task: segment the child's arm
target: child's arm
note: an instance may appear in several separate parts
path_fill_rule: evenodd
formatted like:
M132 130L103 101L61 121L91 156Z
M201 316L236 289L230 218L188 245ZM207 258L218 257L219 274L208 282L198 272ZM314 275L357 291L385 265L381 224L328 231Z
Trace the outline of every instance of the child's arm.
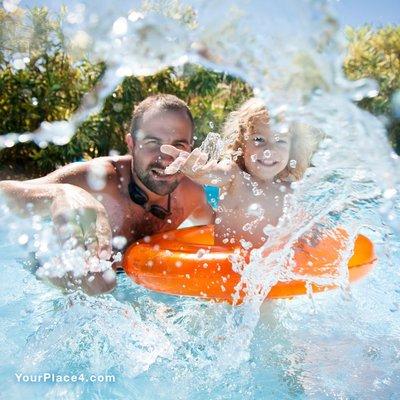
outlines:
M164 153L169 155L175 159L165 170L165 174L174 174L180 171L192 180L201 185L209 185L221 187L228 185L239 171L236 171L237 167L236 163L226 159L224 159L218 162L214 160L208 161L208 155L197 148L190 153L180 150L173 146L169 145L162 145L160 150Z

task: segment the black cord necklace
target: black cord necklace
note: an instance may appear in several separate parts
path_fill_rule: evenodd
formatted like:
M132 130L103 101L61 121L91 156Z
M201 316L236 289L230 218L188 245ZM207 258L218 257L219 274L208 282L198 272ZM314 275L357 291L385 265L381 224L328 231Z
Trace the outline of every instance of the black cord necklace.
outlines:
M168 198L167 209L159 205L155 204L149 205L148 203L149 199L147 195L136 183L133 178L132 171L131 172L130 181L128 185L128 189L129 193L131 199L134 203L139 205L156 217L162 220L171 215L171 194L168 194Z

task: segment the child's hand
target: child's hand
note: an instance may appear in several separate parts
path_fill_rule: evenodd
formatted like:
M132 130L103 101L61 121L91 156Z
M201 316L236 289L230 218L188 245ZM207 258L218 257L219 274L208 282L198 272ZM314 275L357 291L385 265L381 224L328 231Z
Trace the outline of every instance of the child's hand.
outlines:
M162 145L160 149L164 154L167 154L174 158L174 160L165 170L165 174L171 175L176 173L179 171L183 173L187 176L194 179L202 176L210 170L211 166L216 163L212 161L208 163L208 154L204 153L198 148L195 149L190 153L180 150L175 147L171 145Z
M180 150L173 146L169 145L162 145L160 149L163 153L167 154L174 158L174 160L165 170L165 174L173 175L179 171L183 173L188 177L199 184L204 185L210 185L222 187L230 184L235 176L237 165L229 160L217 161L213 159L208 162L208 154L197 148L190 153Z

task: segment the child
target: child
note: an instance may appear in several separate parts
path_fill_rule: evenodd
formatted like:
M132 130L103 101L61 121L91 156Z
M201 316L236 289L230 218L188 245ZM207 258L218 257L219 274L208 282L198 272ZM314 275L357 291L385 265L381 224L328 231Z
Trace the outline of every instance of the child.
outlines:
M208 160L208 154L197 148L189 154L169 145L162 146L160 150L176 159L165 170L165 174L173 174L179 171L198 183L219 186L220 190L220 202L216 213L215 226L216 243L222 244L240 244L247 249L261 246L266 239L263 229L268 224L275 226L283 212L284 195L291 192L291 182L301 179L310 162L317 141L309 127L302 125L288 127L282 123L279 133L271 131L268 112L262 100L253 98L244 103L237 111L231 113L224 126L223 135L227 145L226 157L221 160Z

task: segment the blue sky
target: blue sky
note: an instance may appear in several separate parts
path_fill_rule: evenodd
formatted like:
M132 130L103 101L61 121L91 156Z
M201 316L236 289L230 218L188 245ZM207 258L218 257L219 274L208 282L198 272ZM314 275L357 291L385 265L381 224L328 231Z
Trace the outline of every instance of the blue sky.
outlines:
M340 21L342 25L351 25L356 27L366 23L370 23L375 26L385 25L390 23L393 24L400 24L400 0L330 0L333 4L338 13Z
M385 25L390 23L395 24L400 24L400 0L328 0L338 12L339 18L342 25L351 25L356 27L369 22L375 26ZM66 4L68 5L69 1L67 0L48 1L38 0L21 0L20 4L21 6L30 7L37 5L50 4L55 5L55 3ZM265 0L268 1L276 1L274 0Z

